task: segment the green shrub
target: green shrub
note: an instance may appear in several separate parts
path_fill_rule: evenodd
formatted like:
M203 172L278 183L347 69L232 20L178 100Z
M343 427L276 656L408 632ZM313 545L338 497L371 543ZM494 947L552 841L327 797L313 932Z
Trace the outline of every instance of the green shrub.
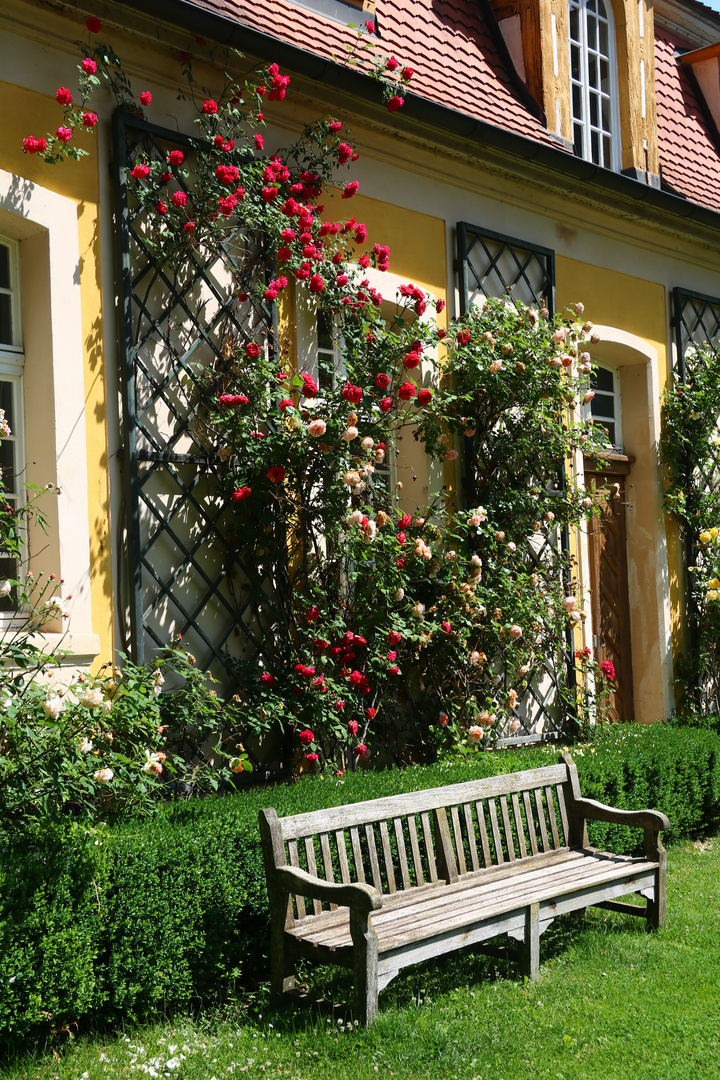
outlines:
M472 759L379 773L369 771L254 790L232 796L164 805L155 817L96 827L79 824L38 826L23 842L16 837L0 842L0 1044L40 1038L72 1022L100 1025L184 1007L257 985L268 973L268 928L265 885L256 816L262 806L274 805L280 816L547 764L557 759L557 746L517 748L475 755ZM657 807L669 815L671 826L665 840L713 828L720 820L720 738L712 732L659 725L609 728L593 742L573 748L584 794L623 808ZM642 834L621 826L590 823L590 843L623 853L637 850Z

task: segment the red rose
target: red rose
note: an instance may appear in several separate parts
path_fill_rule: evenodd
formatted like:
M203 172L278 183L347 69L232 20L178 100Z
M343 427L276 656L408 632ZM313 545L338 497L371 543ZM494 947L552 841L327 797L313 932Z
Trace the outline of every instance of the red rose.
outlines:
M139 99L142 106L146 107L150 105L152 100L152 93L148 91L144 91L139 94Z
M86 128L90 128L96 126L98 119L97 114L91 112L83 113L82 119L83 123Z
M377 711L375 707L369 707L366 711L367 718L370 720L373 719Z
M348 733L353 736L357 734L358 730L358 721L353 719L348 722Z
M308 609L307 614L307 618L308 622L313 622L317 620L320 616L320 610L317 605L313 605Z
M396 566L400 569L404 568L405 562L404 558L401 557L396 559Z
M81 67L84 73L88 75L92 75L96 73L97 69L97 63L91 58L85 58L82 62Z
M414 383L410 382L405 382L399 387L398 394L402 400L408 401L415 397L416 391L416 387Z
M202 111L205 115L212 115L217 114L218 110L218 106L217 102L212 99L208 99L203 102Z
M467 329L462 329L457 335L456 340L458 344L467 344L470 339L470 331Z
M386 60L385 68L390 71L394 71L399 67L399 63L396 58L391 57Z
M168 155L168 161L171 166L179 166L183 164L184 160L184 153L180 150L172 150Z
M67 87L60 87L56 92L56 99L60 104L65 106L70 104L72 101L72 93Z
M406 354L403 361L405 369L412 369L417 367L421 361L421 357L419 353L415 352L411 352Z
M149 165L142 163L138 163L131 171L131 176L136 179L145 179L151 174L151 170Z
M177 207L181 208L186 206L188 199L187 194L182 191L178 191L173 193L171 200L172 204Z
M232 492L232 501L238 502L250 497L252 493L251 488L247 486L244 486Z
M69 128L63 126L59 126L56 132L56 136L61 142L66 143L69 141L72 136L72 130Z
M395 630L391 630L388 634L388 642L391 644L395 644L399 643L402 639L401 633Z
M278 405L279 411L285 412L289 408L295 408L295 403L290 399L281 399Z
M355 747L353 752L357 756L364 755L368 753L368 747L364 744L360 744Z
M377 374L374 381L376 386L381 389L386 389L390 382L390 377L385 373L382 372Z
M259 344L251 341L245 345L245 351L246 355L250 358L257 358L261 352L261 348Z
M442 622L442 628L445 634L449 634L451 630L451 625L449 621L446 620Z
M330 122L328 126L330 131L335 133L339 132L342 128L342 122L335 120Z
M266 203L270 203L277 197L278 193L277 187L267 186L263 188L261 193L263 199Z
M439 299L436 303L436 309L438 313L441 313L444 309L446 305L446 301L443 299Z
M99 33L101 29L101 22L97 17L91 16L86 21L86 26L90 33L95 34Z
M431 401L432 397L432 390L425 388L419 390L417 397L418 404L423 405L427 405Z
M412 519L410 514L405 513L401 517L399 523L402 528L407 528L411 523Z
M380 400L380 407L381 411L386 413L391 410L393 403L391 397L385 397Z
M396 111L404 105L404 99L396 95L395 95L389 99L387 108L390 113Z
M347 383L343 388L341 392L343 398L352 404L359 404L363 396L363 392L361 388L349 383Z
M156 205L156 209L159 215L163 216L167 214L167 206L163 201L159 201Z
M359 181L352 181L346 185L340 198L347 199L353 197L357 192L359 188Z
M262 150L264 147L264 143L263 136L259 134L255 134L255 145L257 150Z
M347 143L342 142L337 146L338 156L338 163L341 165L346 164L351 158L354 151Z
M191 233L195 231L195 225L194 221L189 221L184 224L183 229L184 232Z
M408 66L402 69L401 74L402 78L406 81L410 81L413 75L413 69Z
M314 733L309 729L305 729L299 733L299 739L302 744L308 745L314 741Z
M304 383L303 392L303 396L310 398L317 396L319 393L319 388L314 378L308 374L303 374L302 377Z
M614 666L611 661L601 661L600 667L602 674L611 681L615 681L616 675Z
M406 542L406 535L402 532L398 532L396 536L397 541L402 547Z
M268 672L264 672L261 676L261 682L268 686L272 686L275 682L275 676Z
M400 668L396 665L392 665L389 669L389 675L396 676L400 674Z
M283 482L285 478L286 472L285 468L282 466L272 466L268 471L267 476L270 481L275 484L279 484Z
M325 284L322 278L319 274L315 274L310 279L309 283L311 292L317 294L321 292L325 289Z

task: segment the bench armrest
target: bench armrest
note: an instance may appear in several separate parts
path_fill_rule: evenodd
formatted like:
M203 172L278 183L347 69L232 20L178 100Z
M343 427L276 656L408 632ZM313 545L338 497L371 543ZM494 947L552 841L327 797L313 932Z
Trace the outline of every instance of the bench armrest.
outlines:
M574 805L578 814L587 819L603 821L635 827L653 831L658 831L670 828L670 822L666 815L656 810L629 811L611 807L592 799L584 798L575 799Z
M314 876L299 868L287 866L276 867L272 875L272 884L286 892L366 912L379 909L383 901L382 895L372 886L362 883L345 884L328 882Z

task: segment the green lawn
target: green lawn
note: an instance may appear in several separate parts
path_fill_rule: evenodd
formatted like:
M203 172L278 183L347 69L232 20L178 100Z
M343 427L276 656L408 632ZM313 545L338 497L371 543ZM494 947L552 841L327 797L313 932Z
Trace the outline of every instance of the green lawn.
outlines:
M587 916L561 919L541 938L541 977L538 984L520 983L512 959L468 955L408 970L382 993L379 1021L368 1031L356 1029L343 1010L297 1008L271 1013L262 998L192 1018L181 1017L111 1037L75 1037L65 1049L18 1061L0 1070L10 1080L93 1080L148 1076L186 1080L217 1080L242 1073L319 1080L401 1077L405 1080L651 1080L717 1080L720 1076L720 838L708 843L682 843L669 850L667 928L656 935L645 933L643 920L594 910ZM331 971L313 973L313 992L347 1001L349 985Z

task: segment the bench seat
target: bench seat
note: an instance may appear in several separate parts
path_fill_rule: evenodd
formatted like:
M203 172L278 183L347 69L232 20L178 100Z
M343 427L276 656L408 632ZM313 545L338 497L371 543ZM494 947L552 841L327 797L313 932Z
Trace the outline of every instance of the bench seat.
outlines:
M581 797L574 763L566 754L559 765L280 819L272 809L261 811L260 820L271 910L273 995L277 998L294 986L294 956L352 968L355 975L355 1007L361 1021L369 1024L376 1014L378 994L403 967L505 934L521 942L521 968L532 980L539 976L539 937L556 916L593 905L645 916L650 927L663 925L665 902L665 855L657 834L670 823L657 811L622 811ZM586 817L621 822L644 829L644 857L632 857L600 851L587 844ZM617 902L631 892L647 898L647 904Z

